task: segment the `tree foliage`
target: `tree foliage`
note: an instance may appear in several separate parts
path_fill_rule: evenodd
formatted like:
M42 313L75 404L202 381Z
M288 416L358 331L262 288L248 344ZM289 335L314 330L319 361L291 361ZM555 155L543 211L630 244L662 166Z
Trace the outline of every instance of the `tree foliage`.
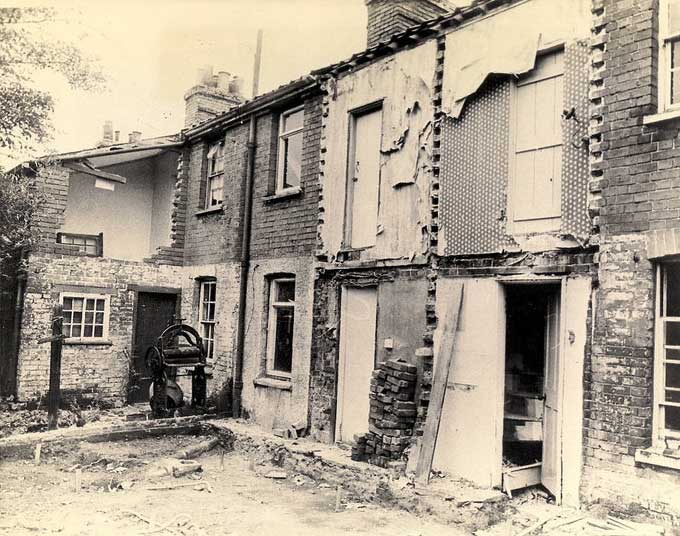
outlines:
M49 30L56 20L58 13L54 8L0 8L0 148L10 151L28 148L33 142L43 142L51 133L50 116L55 103L49 93L37 87L35 76L38 72L48 70L62 75L71 87L89 90L102 87L104 79L96 63L84 56L79 48L54 36Z

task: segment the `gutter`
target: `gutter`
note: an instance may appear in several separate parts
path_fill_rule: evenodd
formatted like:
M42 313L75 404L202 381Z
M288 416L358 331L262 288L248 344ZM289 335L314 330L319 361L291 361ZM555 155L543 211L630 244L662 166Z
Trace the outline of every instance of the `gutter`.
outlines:
M250 258L250 244L252 207L256 137L256 115L251 112L249 124L249 132L247 146L247 159L243 180L245 187L245 193L242 206L243 223L242 232L239 290L239 310L237 332L236 348L233 365L232 410L232 418L239 418L241 414L241 401L243 385L243 372L247 293Z

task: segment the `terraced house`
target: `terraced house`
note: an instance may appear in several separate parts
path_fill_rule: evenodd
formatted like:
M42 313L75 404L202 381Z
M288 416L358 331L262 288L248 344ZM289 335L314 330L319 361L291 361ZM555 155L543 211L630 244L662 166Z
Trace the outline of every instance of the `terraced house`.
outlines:
M210 364L209 393L224 408L275 431L301 422L315 440L354 444L371 462L385 465L396 457L417 457L424 426L437 415L440 421L432 466L485 487L512 490L540 483L561 503L575 506L603 503L613 510L636 506L649 515L676 524L680 436L677 323L678 183L676 143L679 128L675 63L680 3L674 0L485 0L459 9L441 0L368 0L368 48L345 61L321 69L247 102L240 101L235 80L206 74L187 95L188 122L180 136L114 145L66 155L38 178L53 195L41 227L44 240L30 257L26 281L20 285L17 391L22 398L45 390L47 353L34 342L47 328L51 304L64 303L68 334L63 383L69 388L135 401L149 389L133 372L150 339L174 313L200 329ZM451 365L445 380L433 373L446 337L452 337ZM429 403L438 381L446 392L441 406ZM445 331L446 320L459 311L454 335ZM136 217L120 217L143 199ZM390 381L395 395L382 396Z

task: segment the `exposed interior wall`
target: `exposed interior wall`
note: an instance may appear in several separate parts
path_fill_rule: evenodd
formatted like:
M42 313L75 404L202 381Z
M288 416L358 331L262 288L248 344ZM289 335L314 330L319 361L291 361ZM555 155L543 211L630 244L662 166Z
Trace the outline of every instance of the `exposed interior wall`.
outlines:
M311 257L279 259L258 259L252 262L249 274L246 326L246 339L243 378L243 407L252 419L266 429L286 428L297 422L307 423L308 413L310 362L312 331L312 309L314 286L314 273ZM271 276L283 273L295 276L295 307L291 377L289 381L283 380L267 383L266 363L269 309L268 299Z
M116 183L113 191L95 187L95 177L76 172L71 173L68 191L68 198L61 232L94 235L104 233L104 256L116 259L139 260L149 256L159 245L166 245L169 241L172 195L176 172L176 154L170 153L161 159L157 167L157 159L145 159L106 167L106 171L120 175L127 179L126 185Z
M380 173L379 204L377 211L376 245L360 252L360 259L411 258L426 251L429 216L429 181L431 169L432 91L436 59L436 44L433 40L399 53L342 76L328 87L329 95L327 104L325 156L323 168L323 224L321 228L322 252L331 262L344 247L345 203L348 169L348 140L350 112L362 106L382 102L382 137L380 145Z
M312 436L321 441L331 442L335 427L335 412L339 351L341 291L343 286L377 286L378 306L376 332L376 363L398 357L416 365L416 350L423 345L423 334L425 323L427 291L426 269L404 268L339 272L329 272L316 278L314 292L314 321L311 351L310 406L309 411ZM392 339L393 350L385 349L385 339Z

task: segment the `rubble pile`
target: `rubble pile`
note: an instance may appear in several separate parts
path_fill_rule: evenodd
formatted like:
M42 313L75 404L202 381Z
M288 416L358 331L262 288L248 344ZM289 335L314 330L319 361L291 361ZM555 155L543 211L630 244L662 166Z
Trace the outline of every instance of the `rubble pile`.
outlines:
M417 376L417 367L402 360L394 359L383 363L375 370L371 381L370 394L369 433L355 437L355 443L352 449L352 460L365 461L381 467L387 467L389 462L401 460L404 450L410 445L417 414L417 407L414 401Z

